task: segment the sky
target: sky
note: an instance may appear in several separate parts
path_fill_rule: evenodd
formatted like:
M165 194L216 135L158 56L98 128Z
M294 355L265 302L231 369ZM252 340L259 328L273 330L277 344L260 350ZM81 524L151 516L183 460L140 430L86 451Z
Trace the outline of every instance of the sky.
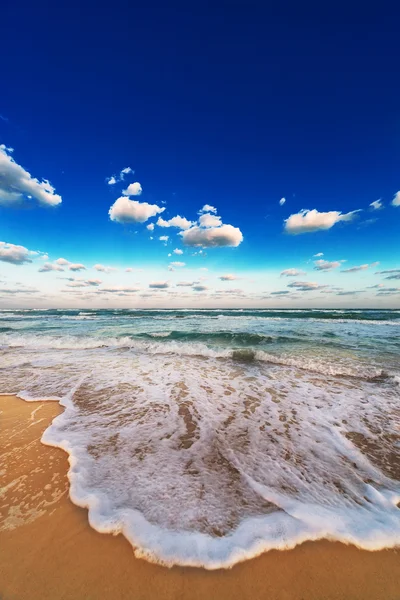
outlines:
M216 2L210 3L173 2L92 4L9 3L2 11L0 28L3 50L0 103L0 308L100 307L341 307L400 308L400 53L398 41L399 8L360 12L349 3L344 14L326 7L281 9L259 2Z

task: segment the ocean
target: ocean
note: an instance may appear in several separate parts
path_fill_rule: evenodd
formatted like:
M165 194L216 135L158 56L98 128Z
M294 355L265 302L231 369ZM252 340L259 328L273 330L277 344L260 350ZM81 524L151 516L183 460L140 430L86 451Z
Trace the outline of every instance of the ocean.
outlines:
M161 564L201 566L209 569L226 568L270 549L288 549L306 540L331 539L373 550L400 545L400 310L218 310L60 310L0 310L0 392L16 394L27 401L58 400L65 409L44 432L43 443L62 448L70 455L70 499L77 505L88 508L90 526L103 533L123 533L132 545L136 555Z

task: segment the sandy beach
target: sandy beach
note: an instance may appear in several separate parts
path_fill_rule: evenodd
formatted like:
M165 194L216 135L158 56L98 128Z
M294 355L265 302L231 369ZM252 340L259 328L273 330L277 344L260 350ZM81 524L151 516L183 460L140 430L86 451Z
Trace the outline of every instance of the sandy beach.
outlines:
M61 450L43 445L39 440L44 430L61 409L56 402L40 402L28 403L12 396L0 396L1 420L1 465L2 483L0 503L0 596L2 600L49 600L148 599L253 598L306 600L341 599L398 599L400 587L400 556L397 550L370 552L332 542L307 543L285 552L273 551L228 570L212 571L177 567L168 569L134 558L130 544L120 535L115 537L97 533L88 524L87 511L72 504L68 496L68 456Z

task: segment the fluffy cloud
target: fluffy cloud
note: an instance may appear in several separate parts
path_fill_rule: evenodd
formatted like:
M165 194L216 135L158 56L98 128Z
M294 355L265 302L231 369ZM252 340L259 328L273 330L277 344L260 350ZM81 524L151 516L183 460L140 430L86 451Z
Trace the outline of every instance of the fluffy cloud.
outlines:
M325 254L321 252L318 253L312 256L317 257L321 257Z
M151 223L146 226L146 227L149 231L153 231L155 226L154 227L154 223Z
M204 213L216 213L217 211L218 210L214 207L208 204L206 204L200 209L199 214Z
M70 263L68 266L69 270L73 271L77 271L86 270L86 268L83 264L79 263Z
M200 226L203 227L209 228L210 227L218 227L222 226L221 217L207 213L200 215L199 222Z
M173 253L178 255L182 255L183 253L184 252L180 249L177 248L173 250Z
M119 182L124 180L125 175L130 174L134 174L134 172L130 167L126 167L120 171L119 175L117 176L114 175L110 177L106 180L109 185L113 185Z
M159 238L160 241L166 242L164 243L168 242L169 238L169 236L165 235L161 236Z
M41 272L58 271L64 271L64 269L61 265L53 263L46 263L37 271Z
M146 221L150 218L164 211L166 209L156 205L152 205L145 202L142 203L135 200L131 200L124 196L120 196L109 209L109 215L111 220L121 223L130 223L135 222L142 223Z
M283 196L279 201L279 205L282 206L285 204L286 200L285 196L284 198Z
M232 281L238 279L238 278L236 275L232 274L226 274L221 276L218 278L222 281Z
M301 291L313 291L323 289L329 287L326 285L321 285L315 282L310 282L296 281L289 284L288 283L288 287L297 289Z
M313 268L317 270L328 271L333 270L341 265L341 261L333 261L331 262L321 259L314 262L315 267Z
M343 214L339 211L319 212L315 209L311 210L303 209L299 213L290 215L289 218L284 221L285 225L285 231L289 234L295 235L300 234L313 232L321 230L327 230L333 227L337 223L341 221L351 221L354 217L358 210Z
M289 269L284 270L279 274L282 276L290 277L304 275L307 273L304 271L293 268L291 268Z
M376 210L382 209L383 208L383 204L381 201L381 199L378 199L378 200L371 202L369 206L373 209Z
M209 289L206 285L201 285L202 284L198 285L193 285L192 288L195 291L205 291Z
M99 272L109 273L112 272L117 271L117 269L113 267L107 266L105 266L101 264L96 264L92 267Z
M32 253L26 248L22 246L4 242L0 242L0 261L10 263L16 265L21 265L27 263L31 263L32 261L30 257Z
M4 145L0 145L0 204L14 204L19 202L24 198L33 198L38 201L41 205L51 206L55 206L61 203L62 199L60 195L55 194L55 188L46 180L39 181L38 179L32 177L30 173L21 166L17 164L10 155L13 149L8 148Z
M125 196L137 196L142 194L142 187L140 183L138 182L134 182L129 185L126 189L121 192Z
M179 215L178 215L168 220L164 220L163 218L159 217L156 224L161 227L175 227L180 229L185 230L189 229L194 223Z
M168 281L160 281L156 282L152 282L149 284L149 288L156 289L164 289L169 288L169 284L170 285Z
M397 191L392 200L391 204L396 207L400 206L400 190L398 191Z
M234 227L231 225L222 225L218 227L203 228L196 226L180 233L182 236L184 244L188 246L203 247L221 247L225 246L236 247L243 241L243 235L239 228Z

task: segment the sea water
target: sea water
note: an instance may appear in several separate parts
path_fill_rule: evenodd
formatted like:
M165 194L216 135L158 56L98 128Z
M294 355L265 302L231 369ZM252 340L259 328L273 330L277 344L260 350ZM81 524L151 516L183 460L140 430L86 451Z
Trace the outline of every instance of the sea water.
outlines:
M84 310L0 310L0 392L17 394L25 400L58 400L65 409L44 433L42 442L65 449L70 454L70 495L73 502L89 509L89 522L97 531L117 534L121 531L133 546L136 555L167 565L179 564L215 568L227 567L271 549L288 549L304 541L324 538L349 543L371 550L400 545L400 310Z

